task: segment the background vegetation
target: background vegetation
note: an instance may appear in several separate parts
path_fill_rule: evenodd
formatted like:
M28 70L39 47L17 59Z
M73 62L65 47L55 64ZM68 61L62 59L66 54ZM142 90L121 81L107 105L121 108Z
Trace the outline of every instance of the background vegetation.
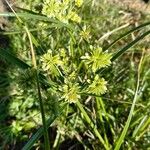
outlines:
M47 0L43 1L39 0L32 1L28 0L19 0L16 2L17 8L9 6L13 13L1 13L1 16L9 16L10 22L4 31L0 31L3 41L0 48L0 149L20 150L39 149L58 149L62 150L77 149L88 149L92 150L107 149L137 149L141 150L150 148L150 71L150 52L149 45L150 41L149 34L149 14L127 7L128 9L121 7L106 0L89 1L75 0L63 0L65 1Z

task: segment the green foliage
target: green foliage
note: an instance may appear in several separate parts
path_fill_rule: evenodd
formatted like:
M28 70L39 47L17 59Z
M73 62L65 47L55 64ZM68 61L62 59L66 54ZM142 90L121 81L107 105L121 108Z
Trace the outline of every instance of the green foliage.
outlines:
M43 14L46 15L51 18L56 18L61 21L65 23L68 23L69 20L79 23L81 22L81 19L75 11L74 12L75 6L79 7L81 6L83 2L80 0L79 2L79 0L74 2L72 0L65 0L61 1L53 0L45 0L44 3L42 11ZM73 3L74 3L76 4L74 5Z
M106 67L111 64L110 63L111 55L106 52L102 52L102 48L96 48L98 49L93 49L92 48L93 52L90 56L81 56L81 61L79 65L79 66L82 65L84 69L86 74L85 74L80 75L80 79L79 81L77 72L81 71L77 69L81 69L76 65L75 57L73 60L72 56L67 55L65 49L58 49L59 53L60 54L54 54L57 50L53 51L49 50L41 57L41 67L45 75L51 77L52 80L58 84L58 91L54 93L59 93L59 89L62 93L65 93L60 97L70 102L75 102L81 98L81 95L84 90L89 93L100 95L105 93L107 89L106 86L106 82L103 78L99 78L99 76L94 73L99 69ZM83 81L86 86L86 88L81 88L80 86L81 82L80 80L83 80ZM87 79L84 81L84 79L85 75L87 75ZM64 81L60 81L61 76L62 77ZM61 83L60 87L59 84L60 82L62 82ZM92 74L94 75L92 79Z
M4 149L8 145L13 145L17 150L17 145L15 141L27 142L23 149L28 150L32 148L41 148L46 147L41 139L44 130L51 129L50 133L50 146L54 149L59 149L69 139L68 148L75 146L69 144L71 140L76 143L77 140L85 149L120 149L146 149L148 146L149 130L149 108L150 104L149 99L150 92L149 85L150 81L149 56L148 44L149 38L142 43L141 39L145 38L150 32L149 30L137 31L149 25L148 22L123 34L122 31L115 33L110 37L108 36L104 39L100 36L107 34L108 30L113 30L120 27L124 22L122 14L118 14L119 9L105 2L100 0L100 3L96 1L70 0L38 0L33 2L29 1L24 2L25 7L32 10L19 10L22 12L17 14L22 20L24 24L20 24L16 19L12 25L12 31L5 32L5 34L10 34L11 40L11 51L5 51L0 48L0 54L3 66L0 69L0 109L0 113L5 115L0 116L0 141L2 146L0 149ZM45 112L44 116L47 122L47 126L42 127L34 134L33 130L43 125L40 113L38 99L42 100L42 105ZM33 55L31 55L32 43L35 56L37 67L32 68ZM131 48L131 47L140 42L138 46ZM24 29L29 29L29 35ZM132 50L125 53L129 48ZM122 55L121 59L115 60ZM132 38L129 34L133 33ZM127 126L124 125L127 120ZM116 38L119 34L120 38ZM128 34L129 38L125 38ZM33 135L29 141L27 140ZM6 62L11 63L6 65ZM31 41L29 42L29 36Z

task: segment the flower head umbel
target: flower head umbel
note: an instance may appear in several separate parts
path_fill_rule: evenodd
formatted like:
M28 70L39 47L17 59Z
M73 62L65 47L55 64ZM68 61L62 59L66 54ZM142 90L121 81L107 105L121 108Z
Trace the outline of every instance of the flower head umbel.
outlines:
M77 23L80 23L81 21L81 19L76 12L72 11L68 14L68 20L69 18L72 22L73 21Z
M103 79L105 78L101 78L97 75L96 75L93 82L91 83L87 89L88 93L99 95L104 94L105 93L107 89L106 84L108 83Z
M76 103L77 101L80 97L79 92L79 88L80 90L78 83L72 83L70 82L68 83L63 86L63 90L64 94L62 98L63 98L70 103Z
M109 66L111 63L110 58L111 60L112 55L109 53L104 52L103 53L102 48L99 47L99 48L92 49L92 51L90 55L89 55L87 52L85 56L81 57L85 62L87 64L91 66L93 72L95 72L99 69Z
M90 28L89 30L86 26L84 26L82 32L81 30L80 35L83 39L88 40L91 38L90 32Z
M75 0L75 4L77 7L81 7L82 3L83 5L83 0Z
M72 0L44 0L44 3L42 11L43 14L51 18L55 18L61 21L61 22L68 23L69 21L70 20L74 22L80 23L81 21L81 19L76 12L76 10L73 5ZM76 7L81 7L81 6L83 2L83 0L75 0L75 4L74 5L78 6Z
M61 62L60 57L57 53L57 55L53 55L51 50L47 50L49 51L41 57L42 66L43 70L48 72L50 74L54 76L59 76L60 74L58 66L61 66L62 64L62 60Z
M43 8L42 13L48 16L49 17L55 17L55 15L59 13L60 2L58 1L57 3L56 0L51 0L49 1L45 0L44 3L44 4Z

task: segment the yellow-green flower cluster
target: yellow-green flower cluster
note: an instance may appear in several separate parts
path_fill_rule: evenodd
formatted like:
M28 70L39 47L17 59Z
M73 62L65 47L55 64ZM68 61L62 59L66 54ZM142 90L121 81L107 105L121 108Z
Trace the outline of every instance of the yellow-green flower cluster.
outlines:
M85 63L89 65L92 69L93 72L95 72L100 69L108 66L111 64L111 60L112 56L110 53L103 52L102 50L103 49L99 47L97 48L92 48L92 51L90 55L89 55L87 52L85 56L81 57L84 61Z
M64 94L62 98L63 98L70 103L76 103L79 98L80 98L79 91L79 85L77 83L73 83L69 82L69 83L64 85L63 88L63 90Z
M75 22L80 23L81 21L81 19L76 12L72 11L71 10L68 14L68 19L69 19Z
M77 65L67 52L69 52L65 49L61 48L55 51L48 50L41 58L42 65L42 69L51 77L56 77L52 79L56 80L53 82L59 82L59 86L58 84L57 89L61 94L61 98L69 103L76 103L80 98L82 93L86 92L87 93L93 94L100 95L105 93L107 89L106 84L107 86L107 83L104 78L102 78L95 72L99 69L106 67L112 62L110 60L112 55L106 52L103 52L101 48L90 47L91 51L91 52L85 54L87 55L80 57L84 60L82 62L84 69L81 76L79 76L78 71L78 67ZM81 86L84 84L84 87Z
M104 94L105 93L107 89L106 85L107 83L104 78L100 78L97 74L94 79L87 89L87 92L90 93L98 95Z
M81 19L77 13L76 13L74 5L78 7L82 7L81 6L83 2L83 0L75 0L75 5L72 0L45 0L43 6L42 13L47 16L51 18L55 18L59 20L64 23L68 23L69 21L70 20L74 22L80 23L81 21Z
M82 32L81 30L80 35L83 39L88 40L91 38L90 31L86 26L84 26Z
M83 0L75 0L75 4L77 7L81 7L82 3L83 5Z
M61 60L60 59L59 55L57 54L58 55L53 55L51 50L47 50L49 51L41 57L42 66L43 70L47 72L47 73L52 75L53 76L59 76L60 73L59 70L58 66L61 66L63 64Z

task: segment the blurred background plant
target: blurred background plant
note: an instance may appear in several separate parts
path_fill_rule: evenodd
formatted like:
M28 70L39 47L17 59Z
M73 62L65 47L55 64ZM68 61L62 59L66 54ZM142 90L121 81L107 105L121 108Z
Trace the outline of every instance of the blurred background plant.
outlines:
M118 59L111 63L112 58L116 52L139 36L148 31L149 26L136 31L124 38L120 40L112 47L108 48L111 43L126 32L149 20L149 14L141 12L137 10L123 8L106 0L93 1L71 0L57 1L55 0L47 1L35 0L37 1L25 0L27 1L19 0L15 2L18 6L15 11L20 12L18 15L22 20L24 24L20 24L18 20L14 18L11 19L11 25L7 31L1 32L1 36L7 35L10 40L9 45L0 48L0 59L0 131L0 149L22 149L29 139L42 124L41 117L39 109L38 96L36 92L36 81L34 69L27 66L32 66L32 57L30 51L30 46L27 33L24 30L24 26L27 25L32 37L32 40L36 54L36 58L40 74L41 88L41 92L47 119L57 116L57 118L49 127L50 144L53 149L114 149L118 139L124 127L130 111L136 91L138 73L140 74L138 96L130 125L121 148L124 149L148 149L150 145L150 120L149 116L150 96L150 52L149 47L150 39L146 37L128 51L127 51ZM39 148L43 150L43 137L39 138L35 138L36 142L32 144L33 149ZM11 56L17 57L24 62L20 62L13 60ZM21 63L22 68L17 67L15 64L19 65ZM4 49L5 49L7 56L4 56ZM140 72L138 68L141 61ZM60 111L65 104L65 106L62 112Z

